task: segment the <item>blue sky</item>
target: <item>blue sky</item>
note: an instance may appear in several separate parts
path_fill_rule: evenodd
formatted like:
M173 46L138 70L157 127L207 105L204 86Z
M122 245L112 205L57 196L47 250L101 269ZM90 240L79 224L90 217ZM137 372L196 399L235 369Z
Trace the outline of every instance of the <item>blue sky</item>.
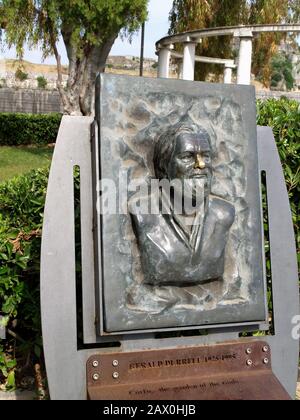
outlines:
M152 58L156 57L155 54L155 42L167 34L169 26L168 17L169 17L169 13L172 7L173 0L149 0L149 18L146 24L145 39L145 57ZM111 51L111 55L129 55L140 56L140 43L141 45L140 32L138 34L134 36L131 45L127 40L123 41L119 39L116 41ZM26 48L24 59L33 62L38 63L42 62L42 56L39 50L30 51ZM1 53L2 57L9 59L10 58L15 58L16 54L14 49L9 50L6 48ZM61 42L59 46L63 64L67 64L67 58L63 42ZM50 57L43 63L50 64L55 64L55 57Z

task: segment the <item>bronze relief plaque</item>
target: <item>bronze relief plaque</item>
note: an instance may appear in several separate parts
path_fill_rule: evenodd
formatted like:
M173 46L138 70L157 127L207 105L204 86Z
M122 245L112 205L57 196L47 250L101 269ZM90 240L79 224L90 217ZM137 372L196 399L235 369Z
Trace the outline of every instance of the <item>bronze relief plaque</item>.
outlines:
M264 282L260 184L257 149L255 93L252 87L210 84L162 79L150 79L108 75L101 75L98 80L96 100L97 118L99 126L99 142L97 154L97 219L99 307L99 331L101 335L185 328L205 328L216 325L249 323L257 324L266 322L266 302Z

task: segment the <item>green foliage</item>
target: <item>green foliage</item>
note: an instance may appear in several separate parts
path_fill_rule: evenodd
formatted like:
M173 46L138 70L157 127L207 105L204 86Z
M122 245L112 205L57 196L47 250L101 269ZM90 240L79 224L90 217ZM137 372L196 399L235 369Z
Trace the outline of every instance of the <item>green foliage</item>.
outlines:
M40 262L41 232L43 220L43 215L49 172L49 168L32 171L26 175L17 177L10 181L0 184L0 315L3 316L3 320L17 339L17 344L11 353L6 349L0 346L0 383L5 384L7 389L13 389L15 376L15 353L18 358L18 369L28 362L28 358L35 360L41 365L43 355L42 346L40 312ZM75 212L76 216L76 233L80 225L79 194L80 172L76 169L75 174L76 207ZM80 254L80 246L76 243L76 252ZM18 383L18 374L15 379Z
M277 145L283 168L291 206L295 233L298 246L298 250L300 250L300 167L299 163L300 151L300 107L298 102L283 98L280 100L271 99L266 101L258 101L257 107L258 113L258 124L272 127L276 139ZM298 258L300 263L300 253Z
M48 169L32 171L27 175L16 178L0 185L0 314L10 329L14 331L15 336L21 337L8 362L8 355L4 356L3 347L0 351L0 370L2 374L2 381L10 390L14 385L15 351L21 360L31 354L38 358L41 353L41 339L39 289L40 261L41 233L44 206L48 176Z
M48 143L55 143L60 123L62 118L61 114L32 114L10 113L0 113L0 145L45 145Z
M93 45L99 45L112 36L117 36L122 27L126 33L133 33L146 18L147 14L147 0L92 0L88 2L83 0L38 0L34 1L28 0L0 0L0 19L5 22L6 40L9 46L16 45L19 56L22 56L24 44L28 42L31 46L37 46L40 42L45 56L53 54L53 44L57 42L61 33L65 34L66 31L71 31L71 43L78 51L78 56L85 53L85 49Z
M42 48L44 57L52 55L56 56L58 75L58 81L57 86L62 99L65 113L73 115L90 115L92 111L91 107L95 81L97 72L104 71L108 55L114 42L120 33L124 36L131 36L147 18L147 8L148 0L34 0L0 0L0 21L5 28L5 37L1 38L9 47L15 46L18 57L22 58L25 46ZM60 38L64 41L69 61L69 79L66 87L63 86L61 63L58 47Z
M237 0L233 2L232 0L210 0L206 1L198 0L174 0L172 9L170 15L170 27L169 34L173 34L177 33L205 28L223 26L229 26L247 23L247 0ZM232 38L228 37L208 38L202 40L202 44L197 46L197 55L202 56L207 56L225 58L235 58L230 39ZM195 72L195 80L205 80L206 76L211 72L219 74L223 71L219 66L208 64L196 63Z
M287 55L283 54L278 54L273 57L271 64L272 73L271 76L271 87L276 88L280 82L285 84L287 90L292 90L295 84L295 80L293 76L293 64L291 60Z
M48 83L46 78L43 76L39 76L37 77L38 87L40 89L45 89L47 87L47 83Z
M297 23L296 4L300 0L205 0L174 0L172 9L170 15L170 34L206 28L251 24L262 24L281 23L285 20L295 20ZM270 80L270 60L276 52L280 41L286 37L281 33L268 33L260 36L254 40L253 69L254 73L262 79L267 84ZM201 40L202 44L197 47L197 55L234 59L236 54L233 47L232 37L214 37ZM221 67L214 65L201 63L201 65L196 63L196 80L204 80L211 71L218 76L222 71Z
M15 78L19 80L20 81L24 81L28 79L28 74L24 72L19 68L15 73Z
M34 171L28 175L16 178L0 185L0 215L1 219L0 242L0 260L1 264L0 273L0 297L1 305L0 309L3 315L9 319L18 315L18 306L24 298L29 300L27 309L25 309L26 315L23 321L28 318L27 314L39 309L33 305L30 309L32 299L31 292L28 290L38 286L38 262L35 258L39 258L40 236L42 224L44 203L48 176L48 169ZM32 320L37 317L31 317Z
M17 363L15 359L9 359L5 353L4 351L4 347L0 345L0 383L4 381L5 387L5 389L9 391L14 390L16 386L15 381L15 371L16 365ZM4 380L2 379L1 381L1 375Z
M40 229L42 225L42 221L44 202L46 191L48 173L48 169L39 169L41 170L32 171L30 174L15 178L7 182L0 184L0 213L2 217L4 225L1 229L6 230L6 223L9 226L13 226L17 229L24 229L26 227L25 233L32 230Z

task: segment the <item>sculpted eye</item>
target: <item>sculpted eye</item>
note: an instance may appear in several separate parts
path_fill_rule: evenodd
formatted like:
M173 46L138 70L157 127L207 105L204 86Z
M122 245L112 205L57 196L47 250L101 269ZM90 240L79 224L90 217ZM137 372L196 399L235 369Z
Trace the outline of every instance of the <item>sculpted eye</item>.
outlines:
M192 153L186 153L181 155L180 154L179 159L186 161L193 159L194 159L194 157Z

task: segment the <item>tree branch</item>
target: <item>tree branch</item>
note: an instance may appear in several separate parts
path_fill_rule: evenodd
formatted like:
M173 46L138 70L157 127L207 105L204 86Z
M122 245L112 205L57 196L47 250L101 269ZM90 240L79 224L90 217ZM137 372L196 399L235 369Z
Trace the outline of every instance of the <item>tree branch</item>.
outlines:
M87 60L86 67L82 74L82 80L80 84L81 88L79 94L80 109L84 115L88 115L91 113L94 101L94 88L96 76L98 72L104 72L105 68L106 61L110 51L118 35L114 35L105 42L100 46L92 48L89 55L89 59Z
M51 47L54 53L56 59L57 65L57 72L58 76L57 83L57 87L61 96L65 110L69 109L70 105L70 104L66 95L63 88L63 81L62 72L61 57L58 51L56 43L56 37L54 33L53 26L52 22L51 22L50 18L47 18L47 24L49 32L50 40Z
M75 76L76 76L77 59L77 55L76 50L72 45L71 38L72 34L72 30L67 24L63 23L62 25L61 32L64 42L66 49L69 62L69 73L68 86L70 86L74 85Z

